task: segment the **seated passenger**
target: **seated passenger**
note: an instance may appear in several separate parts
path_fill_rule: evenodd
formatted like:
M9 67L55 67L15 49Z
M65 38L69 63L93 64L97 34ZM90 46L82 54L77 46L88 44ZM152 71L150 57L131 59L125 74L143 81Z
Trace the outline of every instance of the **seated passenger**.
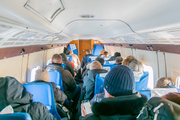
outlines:
M81 98L85 100L90 100L92 99L94 95L95 79L96 75L100 73L106 73L109 71L102 69L101 63L100 65L100 62L96 61L93 61L90 65L90 70L89 70L87 75L85 76L83 80L84 82L83 87L83 91L81 95ZM85 95L82 94L85 93Z
M124 59L120 56L118 57L116 57L115 62L116 65L121 65L123 60Z
M137 83L143 75L144 68L143 67L142 63L134 59L129 61L131 62L129 63L128 64L128 65L132 70L134 74L135 80Z
M105 52L105 50L101 50L100 53L101 58L102 57L104 52Z
M129 63L133 60L138 60L133 56L128 56L127 58L123 60L122 65L124 65L129 66Z
M82 75L82 77L86 76L88 72L90 69L90 63L87 63L84 67L83 69L84 71ZM105 62L103 58L101 57L97 57L95 60L101 63L101 65L104 65Z
M61 118L68 117L66 113L64 113L64 111L60 108L58 104L62 104L60 105L64 104L67 99L67 96L58 88L57 87L55 83L51 82L49 82L49 74L47 73L50 73L46 70L44 69L40 69L36 71L35 77L35 81L32 82L35 83L49 83L51 84L53 88L54 96L56 104L56 107L58 112L61 117ZM71 112L70 115L72 115Z
M109 55L107 51L106 51L103 53L103 57L109 57Z
M73 77L74 77L74 70L72 64L69 62L65 53L61 53L60 55L62 56L62 60L65 65L66 65L66 69L70 72Z
M62 60L62 59L61 55L57 54L54 54L52 58L52 64L48 64L50 65L46 66L46 70L49 71L60 71L62 76L63 86L64 91L70 101L72 99L74 101L73 104L73 108L76 108L78 102L78 98L79 100L81 90L79 86L76 86L76 83L74 79L73 78L73 77L69 71L65 69L61 66Z
M45 105L39 102L33 102L33 95L31 95L21 83L14 78L12 77L6 76L8 77L0 77L0 111L7 106L10 105L13 107L15 113L16 112L22 112L29 113L32 119L33 120L56 120L56 118L50 113L49 112Z
M146 103L147 99L146 97L137 92L135 92L135 85L134 76L132 71L129 67L122 65L121 66L117 66L112 68L110 72L106 75L104 82L104 87L105 93L101 93L94 96L95 97L91 100L92 104L92 110L93 114L85 114L87 113L85 109L83 103L81 106L82 112L82 116L85 116L80 118L83 120L119 120L123 119L124 120L134 120L144 105ZM105 96L107 98L104 98L104 94Z
M80 62L79 57L75 54L74 54L72 50L68 51L71 53L69 55L73 56L72 57L72 62L74 63L75 67L75 68L77 71L80 67Z
M175 88L175 87L174 83L173 83L171 78L161 77L163 78L160 78L157 80L154 88Z
M122 55L118 52L116 52L115 51L114 56L113 56L107 61L115 61L116 57L120 56Z
M64 47L63 53L65 53L67 55L71 54L70 53L67 47Z
M87 62L87 56L92 56L93 55L91 49L87 49L86 51L86 55L84 56L83 57L81 63L81 68L83 69L84 66ZM82 71L83 71L83 70L82 69Z
M40 69L36 71L35 77L35 81L32 82L35 83L50 83L52 85L54 94L55 102L58 103L63 104L67 98L67 96L58 88L57 87L55 83L51 82L49 82L49 74L47 73L50 73L46 70L44 69Z

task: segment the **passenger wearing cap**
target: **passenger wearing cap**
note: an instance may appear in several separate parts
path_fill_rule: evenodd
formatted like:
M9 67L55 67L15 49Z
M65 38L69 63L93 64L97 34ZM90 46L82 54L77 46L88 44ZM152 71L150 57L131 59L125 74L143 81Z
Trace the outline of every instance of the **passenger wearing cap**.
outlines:
M95 79L97 74L102 73L106 73L109 71L102 69L101 63L97 61L93 61L90 65L90 69L87 74L83 79L84 83L83 86L83 90L81 96L81 101L82 99L85 100L90 100L92 99L94 95ZM85 96L84 94L85 92Z
M58 112L58 114L63 118L68 116L61 111L63 111L57 104L61 104L61 105L67 102L64 101L68 101L67 96L57 87L55 83L49 81L49 74L47 73L50 73L46 70L44 69L40 69L36 71L35 77L35 81L32 82L35 83L47 83L51 84L53 89L55 101L56 103L56 107ZM70 114L72 114L71 112Z
M133 71L128 67L123 65L120 66L117 66L111 69L109 73L106 76L104 82L104 86L105 94L98 95L100 94L95 95L91 102L93 101L92 108L92 112L94 113L89 114L85 114L87 113L85 109L83 104L81 104L81 108L82 116L85 116L80 118L83 120L117 120L121 119L125 120L136 119L136 115L137 116L144 105L146 103L147 99L146 97L137 92L135 92L135 83ZM105 95L106 98L103 98L104 96Z
M54 94L55 102L60 103L64 103L67 98L67 96L58 88L57 87L55 83L49 81L49 73L48 75L49 72L47 70L43 69L38 69L36 72L35 77L35 81L32 82L35 83L50 83L52 85Z

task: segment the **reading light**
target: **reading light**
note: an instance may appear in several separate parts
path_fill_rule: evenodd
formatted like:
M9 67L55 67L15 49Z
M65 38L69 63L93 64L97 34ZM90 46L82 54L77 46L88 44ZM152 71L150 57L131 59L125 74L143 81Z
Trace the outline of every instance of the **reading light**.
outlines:
M133 48L133 44L129 44L130 48Z
M148 44L147 47L148 51L150 48Z
M25 52L25 48L22 48L21 52L19 53L22 54Z
M153 46L151 45L150 44L150 49L153 50Z

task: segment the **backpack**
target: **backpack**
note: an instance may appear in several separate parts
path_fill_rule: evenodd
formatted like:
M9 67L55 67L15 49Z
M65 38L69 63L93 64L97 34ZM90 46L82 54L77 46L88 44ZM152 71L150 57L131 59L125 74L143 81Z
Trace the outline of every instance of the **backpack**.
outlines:
M137 120L180 120L180 105L177 104L164 98L160 97L154 97L152 98L148 101L147 102L140 112L141 113L137 116Z
M58 103L56 103L56 106L58 113L61 117L62 118L64 118L64 120L72 120L73 119L73 115L71 111L66 108L65 106Z

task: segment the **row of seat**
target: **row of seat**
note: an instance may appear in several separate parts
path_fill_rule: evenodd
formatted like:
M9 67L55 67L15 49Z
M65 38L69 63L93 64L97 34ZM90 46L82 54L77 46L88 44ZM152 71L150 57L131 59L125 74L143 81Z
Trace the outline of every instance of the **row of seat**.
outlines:
M61 120L61 118L58 113L56 108L54 96L52 85L48 83L27 83L29 84L24 84L24 86L28 92L32 94L33 96L33 102L40 102L45 105L51 114L56 118L58 119L56 120ZM32 120L31 117L28 113L15 113L11 114L4 114L0 115L0 119L5 120L13 119L14 120ZM50 74L52 73L51 71Z

